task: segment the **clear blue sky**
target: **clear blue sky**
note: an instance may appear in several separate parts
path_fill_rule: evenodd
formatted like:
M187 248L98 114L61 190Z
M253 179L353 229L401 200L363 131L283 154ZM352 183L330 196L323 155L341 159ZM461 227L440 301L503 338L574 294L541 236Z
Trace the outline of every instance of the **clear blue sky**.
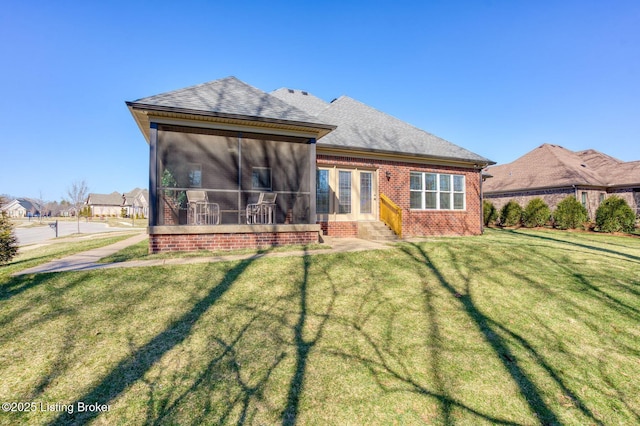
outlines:
M306 90L328 101L345 94L502 164L509 162L545 142L575 150L594 148L625 161L640 160L640 1L625 1L370 1L149 1L8 1L0 9L0 156L0 193L36 198L41 191L45 200L61 200L73 180L86 179L91 192L125 191L148 184L148 146L123 102L233 75L265 92L284 87Z

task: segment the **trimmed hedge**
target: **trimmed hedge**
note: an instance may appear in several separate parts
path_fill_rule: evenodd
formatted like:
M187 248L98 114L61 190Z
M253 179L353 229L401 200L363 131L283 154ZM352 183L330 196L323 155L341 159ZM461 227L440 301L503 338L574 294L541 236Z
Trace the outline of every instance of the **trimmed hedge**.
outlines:
M522 221L525 227L530 228L544 226L548 222L551 216L551 212L547 204L540 198L531 199L522 213Z
M512 200L505 204L502 208L500 212L500 222L501 226L515 226L521 223L522 213L522 208L516 201Z
M498 212L494 205L490 202L486 200L483 200L483 214L484 226L488 226L491 224L495 224L498 218Z
M617 196L612 196L607 198L601 203L596 212L596 230L600 232L632 232L635 227L635 214L631 208L625 200Z
M557 207L553 214L554 226L563 229L576 229L588 220L588 213L585 207L573 196L568 196L558 203Z

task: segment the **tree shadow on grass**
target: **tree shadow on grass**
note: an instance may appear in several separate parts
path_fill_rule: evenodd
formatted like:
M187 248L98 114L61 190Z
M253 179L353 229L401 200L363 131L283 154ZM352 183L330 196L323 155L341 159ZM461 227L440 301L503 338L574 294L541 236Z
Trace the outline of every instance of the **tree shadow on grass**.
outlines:
M437 423L450 424L455 423L454 410L467 413L481 421L502 425L518 425L518 423L477 410L449 393L447 389L442 342L443 338L438 322L435 295L426 286L426 282L422 282L423 305L430 323L427 331L427 350L421 343L418 349L420 353L429 352L429 363L433 369L433 388L424 384L418 376L423 376L424 371L419 372L406 355L407 347L397 346L404 341L404 336L395 333L393 323L397 317L411 308L395 296L389 300L385 294L385 289L388 272L380 272L375 269L360 271L360 280L353 285L362 289L362 285L368 286L361 298L361 304L354 304L353 312L345 316L332 315L332 321L346 328L352 336L349 343L356 345L352 350L347 345L331 348L323 348L322 353L342 360L351 365L363 365L382 392L389 394L395 393L402 394L411 393L435 400L440 408L440 417ZM380 336L377 331L370 332L367 325L377 323L383 317L390 323L385 326L373 325L374 330L385 329ZM397 268L406 268L406 261L398 257L397 262L392 260ZM358 349L357 341L361 341L373 352L367 355L368 349ZM432 422L433 418L426 418L414 412L424 422ZM415 324L415 328L420 328L420 324ZM415 313L423 312L419 308Z
M563 239L558 239L546 236L524 232L513 229L505 230L501 231L511 234L534 239L539 239L572 246L583 248L594 251L597 251L625 258L636 263L640 262L640 256L637 256L622 252L597 246L580 243Z
M468 276L464 274L461 268L462 264L450 247L447 248L451 263L457 271L459 276L463 277L466 283L465 295L456 292L452 285L448 283L442 274L433 263L426 252L419 246L414 244L413 247L418 254L405 248L404 252L430 269L443 287L451 294L460 300L468 314L474 321L494 350L507 370L518 385L522 394L526 399L532 409L543 424L559 422L555 414L543 401L540 393L524 371L518 366L516 357L509 351L506 341L501 338L500 334L506 335L531 355L538 365L542 367L561 390L564 398L596 424L603 424L580 398L567 385L551 365L534 348L525 338L509 329L506 325L499 323L483 314L476 306L472 299ZM583 277L578 277L581 284L591 286ZM553 259L548 259L564 269L568 269ZM569 300L565 300L566 304L579 308ZM524 275L519 278L531 282Z
M633 306L603 290L601 286L597 286L592 283L585 274L579 272L561 261L557 258L541 252L530 245L530 252L534 253L550 265L554 265L568 276L572 276L575 282L580 286L582 291L586 290L589 294L600 302L614 310L624 311L628 315L636 319L640 319L640 309ZM639 296L640 292L625 284L620 283L626 292ZM512 272L522 279L531 282L527 277L517 272ZM569 299L563 298L565 303L569 304L573 304ZM550 239L554 241L563 241L561 240L556 240ZM522 235L530 236L527 233ZM538 286L541 290L545 289ZM559 297L555 294L554 297Z
M173 416L179 413L183 406L189 406L189 399L199 393L208 393L222 387L227 387L227 392L220 392L226 395L219 400L215 401L219 407L212 407L208 398L204 408L198 412L193 409L191 424L204 424L213 422L209 415L214 412L216 423L221 424L228 423L234 412L239 411L237 424L244 424L252 420L251 405L254 399L263 400L264 392L272 374L285 358L286 354L283 350L274 355L265 371L260 373L260 378L256 381L257 372L252 371L248 379L245 371L243 375L243 363L239 354L243 350L241 341L252 327L261 327L257 323L264 319L265 312L260 310L246 323L232 339L225 339L215 336L211 336L210 340L216 347L219 353L209 361L206 367L191 385L176 395L168 395L159 400L155 400L151 390L148 405L147 424L156 425L176 422ZM234 394L229 388L236 387L239 391ZM153 389L153 384L148 382L149 387ZM228 377L225 381L220 377Z
M57 275L53 273L44 273L40 274L35 274L19 276L11 278L0 294L0 303L24 292L41 286L50 284ZM28 312L24 309L12 309L12 312L3 316L0 320L0 330L11 323L11 333L14 336L26 330L32 329L42 323L50 319L51 315L46 315L30 316L28 320L20 320L19 326L12 324L19 318ZM56 284L54 289L43 292L34 296L30 295L28 301L28 309L36 309L44 303L48 302L49 291L57 295L71 290L84 283L85 278L84 274L79 273L71 276L68 276L63 287ZM56 317L61 312L56 312Z
M45 274L39 274L21 275L12 277L5 283L0 286L0 302L9 299L22 293L30 289L38 286L48 281L50 278L49 274L43 273Z
M303 277L300 286L300 295L298 319L294 327L294 340L296 351L296 362L294 374L290 383L287 398L287 403L282 413L282 424L285 426L291 426L296 424L299 413L300 397L304 389L305 378L309 356L311 351L321 338L327 321L330 317L336 297L336 290L332 282L332 296L321 321L317 329L313 338L305 338L305 329L307 320L309 313L309 302L308 298L309 286L309 271L311 263L311 258L306 249L303 258Z
M143 377L160 358L187 338L200 317L228 291L232 285L250 264L256 259L254 257L241 261L226 273L222 280L205 297L200 300L187 312L168 326L165 330L137 350L129 357L123 360L92 389L71 404L76 407L79 403L107 405L117 397L130 386ZM49 424L56 425L81 424L89 422L100 414L96 411L92 412L87 411L81 412L74 411L73 413L63 412Z
M180 390L159 392L160 398L154 398L154 382L146 382L149 389L149 400L147 406L147 424L153 425L185 421L181 412L195 402L202 409L190 411L187 422L191 424L209 423L224 424L233 422L239 425L253 423L260 410L266 409L284 425L296 425L299 421L300 401L304 391L309 358L314 346L321 340L326 323L330 319L336 293L332 283L332 294L321 312L316 312L310 299L309 278L313 258L307 253L302 258L302 279L296 280L293 290L285 295L252 303L247 301L234 302L225 309L226 315L241 317L248 313L251 317L243 322L243 326L231 336L224 337L225 332L207 332L212 357L190 385L184 389L179 386L185 380L178 371L173 388ZM293 352L294 365L283 367L287 372L291 371L288 388L283 386L278 392L287 394L283 407L274 407L265 393L273 392L271 380L274 373ZM319 323L309 324L309 316L320 319ZM294 315L297 320L292 324L289 319ZM287 336L292 332L292 340Z
M496 355L516 384L530 408L541 424L561 424L560 420L543 399L540 390L526 372L518 365L516 357L498 333L491 319L485 316L476 305L469 294L460 294L447 280L438 268L434 265L429 256L418 244L410 244L411 249L404 247L400 248L408 257L426 267L437 279L439 283L454 299L459 301L469 317L484 336L485 340L492 348Z

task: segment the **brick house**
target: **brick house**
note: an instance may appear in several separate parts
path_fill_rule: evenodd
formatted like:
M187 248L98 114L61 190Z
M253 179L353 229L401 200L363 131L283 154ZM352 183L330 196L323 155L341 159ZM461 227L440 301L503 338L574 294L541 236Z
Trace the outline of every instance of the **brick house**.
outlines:
M476 235L482 233L481 170L494 162L345 96L326 102L304 91L280 89L267 94L232 77L126 103L150 147L149 221L150 251L234 248L318 242L320 234L343 237L362 236L364 228L383 220L401 237L432 235ZM263 198L273 200L268 204L260 204Z
M90 209L90 216L120 217L121 216L123 200L122 193L117 192L113 192L109 194L90 193L85 203Z
M135 188L132 191L122 194L122 206L125 210L127 217L136 217L145 218L148 216L149 206L148 200L149 196L147 189Z
M640 214L640 161L624 162L592 149L574 152L557 145L544 144L508 164L492 166L486 170L493 177L484 183L484 198L491 202L499 209L510 200L516 200L523 208L532 198L541 197L553 210L561 200L570 195L576 197L586 208L590 218L594 219L597 208L607 196L616 195L626 200L636 214Z
M5 211L9 217L13 218L17 218L30 217L40 213L34 204L30 201L26 199L22 198L18 198L6 203L0 207L0 211Z

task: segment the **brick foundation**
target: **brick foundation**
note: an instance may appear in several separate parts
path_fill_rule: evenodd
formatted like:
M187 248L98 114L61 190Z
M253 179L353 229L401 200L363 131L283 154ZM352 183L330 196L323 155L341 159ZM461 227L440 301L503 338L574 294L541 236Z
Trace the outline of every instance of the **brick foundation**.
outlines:
M358 222L351 221L347 222L337 221L329 221L327 222L318 222L321 228L324 235L346 238L349 237L358 237Z
M319 242L318 232L299 232L281 233L232 234L176 234L155 234L149 236L149 249L150 253L154 253L170 251L227 250L246 248L266 248L284 245L305 245L317 243Z
M170 251L227 250L246 248L266 248L285 245L307 245L319 242L320 226L316 225L247 225L243 226L233 225L217 225L215 226L158 226L149 228L149 252L154 253Z

